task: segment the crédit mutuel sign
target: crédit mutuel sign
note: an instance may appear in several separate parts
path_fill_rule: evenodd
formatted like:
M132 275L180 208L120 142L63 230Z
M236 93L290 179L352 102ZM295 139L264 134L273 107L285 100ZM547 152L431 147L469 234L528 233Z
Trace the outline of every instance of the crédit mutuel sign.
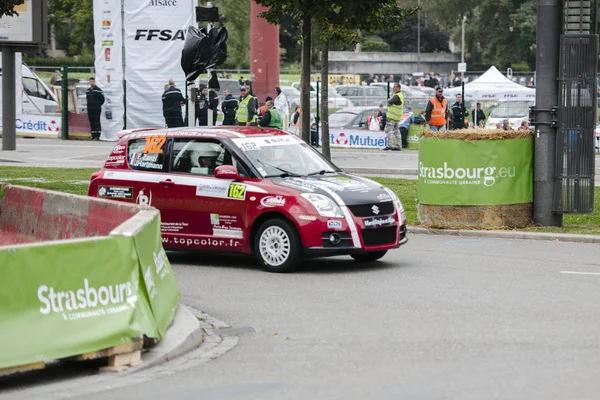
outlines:
M15 15L11 16L4 16L0 18L0 46L4 45L25 46L36 46L42 44L47 43L48 39L47 31L46 27L48 22L47 13L47 1L43 0L25 0L23 4L14 6Z

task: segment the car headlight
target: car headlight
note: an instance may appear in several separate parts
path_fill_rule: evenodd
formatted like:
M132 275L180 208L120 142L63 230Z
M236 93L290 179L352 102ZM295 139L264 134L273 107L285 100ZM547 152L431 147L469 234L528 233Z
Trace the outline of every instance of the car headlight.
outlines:
M337 218L344 218L342 211L338 205L334 203L332 199L323 195L317 194L307 193L303 193L300 195L310 202L315 208L319 214L324 217Z
M391 197L399 212L404 211L403 206L400 200L396 194L393 191L386 187L384 187L384 188Z

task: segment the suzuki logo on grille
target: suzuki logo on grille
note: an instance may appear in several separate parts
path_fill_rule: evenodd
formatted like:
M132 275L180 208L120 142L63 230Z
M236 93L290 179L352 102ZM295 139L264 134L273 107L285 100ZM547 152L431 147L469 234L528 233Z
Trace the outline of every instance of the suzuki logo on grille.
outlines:
M373 205L371 208L371 209L373 213L373 214L378 215L380 211L379 207L377 205Z

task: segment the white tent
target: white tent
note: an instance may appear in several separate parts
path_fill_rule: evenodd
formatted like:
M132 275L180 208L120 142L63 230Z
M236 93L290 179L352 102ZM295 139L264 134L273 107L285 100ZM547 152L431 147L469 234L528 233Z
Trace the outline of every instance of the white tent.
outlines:
M464 85L464 93L465 101L508 100L528 100L535 101L535 89L522 86L505 77L494 65L478 78ZM454 88L446 89L444 95L449 99L460 93L462 89L460 86Z

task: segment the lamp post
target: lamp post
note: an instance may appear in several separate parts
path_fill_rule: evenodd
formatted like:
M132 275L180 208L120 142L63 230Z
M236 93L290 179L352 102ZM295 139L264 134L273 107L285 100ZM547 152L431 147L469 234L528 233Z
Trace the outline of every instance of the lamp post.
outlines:
M420 14L421 0L418 0L418 4L417 21L417 62L418 66L417 68L417 72L421 72L420 59L420 47L421 49L420 42Z
M463 63L464 65L465 41L465 23L467 18L466 15L463 15L462 24L462 29L461 48L461 63ZM464 72L465 71L461 72L461 82L464 82Z

